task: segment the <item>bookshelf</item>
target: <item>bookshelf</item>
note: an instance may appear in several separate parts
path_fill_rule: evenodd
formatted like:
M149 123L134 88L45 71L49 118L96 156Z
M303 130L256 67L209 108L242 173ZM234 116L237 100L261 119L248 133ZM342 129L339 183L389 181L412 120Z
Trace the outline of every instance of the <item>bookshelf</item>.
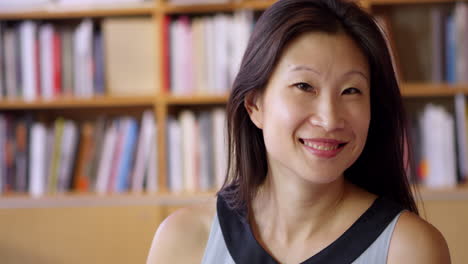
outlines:
M227 102L228 95L212 95L208 94L194 95L172 95L164 90L165 83L160 79L156 79L156 89L153 96L132 96L120 97L109 95L98 96L87 99L82 99L71 97L61 97L50 100L35 100L31 101L4 99L0 100L0 111L43 111L61 109L78 112L84 109L99 109L99 111L112 111L105 109L136 108L153 110L157 122L158 132L157 136L158 148L158 166L159 184L162 192L169 192L165 187L167 180L166 130L161 128L166 127L168 116L172 113L174 108L179 109L199 107L222 106ZM156 42L161 41L160 30L164 16L211 14L221 12L231 12L244 9L260 11L266 8L275 1L265 0L251 1L247 0L225 4L204 4L192 6L179 6L160 1L150 4L112 7L104 6L75 10L71 9L47 8L43 10L11 13L0 13L0 21L43 20L63 20L87 18L128 17L152 17L151 22L154 26L156 33ZM401 86L403 96L407 98L426 98L449 97L459 94L468 94L468 85L422 82L404 82ZM455 3L455 0L364 0L360 3L369 9L380 8L410 4ZM163 51L158 43L155 48L157 61L155 76L161 76L167 66L161 61ZM457 188L454 193L466 192L466 188ZM95 112L85 112L90 115ZM449 193L452 191L448 190L443 193ZM97 196L96 200L103 198ZM4 196L5 200L11 199Z
M0 195L0 208L12 213L8 221L15 223L15 214L32 216L45 224L57 214L65 221L77 221L83 214L74 212L72 218L63 217L74 209L92 208L90 215L96 214L96 219L116 219L122 215L114 210L105 217L98 215L101 208L139 207L144 207L144 211L159 214L145 221L147 229L144 234L152 236L154 224L160 222L173 208L202 203L213 200L214 191L188 193L190 192L170 193L166 187L168 182L166 128L170 114L186 109L207 108L224 105L227 101L228 95L173 95L165 90L167 84L162 78L156 78L154 93L144 96L133 96L119 97L108 94L97 97L82 99L71 97L60 97L50 100L35 100L31 101L0 99L0 112L39 112L43 115L65 111L74 115L84 115L84 118L92 117L98 113L131 112L140 112L144 108L152 111L157 121L157 159L160 191L153 193L132 193L126 192L118 194L110 193L102 195L93 192L81 193L72 192L59 194L47 194L37 198L24 194L12 194ZM154 4L110 7L102 6L78 10L68 9L48 8L43 10L12 13L0 13L0 21L18 22L25 20L59 22L87 18L100 19L123 17L145 17L151 21L155 34L155 64L154 76L161 77L168 69L163 60L163 54L161 30L165 16L199 16L208 14L225 13L246 9L260 12L276 1L269 0L248 0L225 4L205 4L193 6L181 6L173 5L161 0L156 0ZM468 95L468 84L453 84L425 82L402 82L401 91L405 98L429 98L452 97L457 94ZM447 189L433 190L422 187L420 191L423 200L441 207L457 204L456 211L468 202L468 185ZM456 0L361 0L361 4L371 12L383 10L397 6L442 4L454 4ZM146 252L140 253L137 257L125 262L116 258L112 263L123 263L144 261ZM143 213L139 212L137 216L127 221L140 226ZM16 229L12 229L6 237L13 239L16 237ZM458 259L468 259L460 249ZM68 230L68 226L62 223L58 225L63 230ZM145 242L140 248L145 249L149 242ZM81 259L81 263L89 262L90 259ZM125 234L120 241L124 241L129 235ZM449 222L444 217L439 223ZM118 227L124 230L126 224ZM63 250L66 259L67 250ZM24 238L29 239L29 232ZM101 262L109 262L107 258ZM442 212L438 208L435 212ZM79 234L80 223L77 228ZM128 216L126 209L124 215Z

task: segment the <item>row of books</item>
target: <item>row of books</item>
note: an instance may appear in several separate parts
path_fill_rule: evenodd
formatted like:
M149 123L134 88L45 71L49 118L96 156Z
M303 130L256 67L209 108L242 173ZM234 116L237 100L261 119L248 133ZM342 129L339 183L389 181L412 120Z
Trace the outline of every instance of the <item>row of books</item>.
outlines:
M90 19L86 19L64 23L56 23L36 21L23 21L18 23L8 22L0 22L0 99L15 99L32 100L41 99L48 100L60 97L78 97L87 98L105 94L113 96L132 96L155 95L155 77L156 51L154 25L151 19L146 17L130 17L128 18L104 18L99 24Z
M20 12L25 11L48 10L53 10L67 8L81 8L98 7L102 6L107 7L117 5L132 4L136 4L151 1L145 0L2 0L0 3L0 8L1 12Z
M468 3L464 2L457 2L453 5L408 6L395 8L391 15L391 25L390 34L396 48L396 53L399 67L403 75L403 79L410 81L429 81L437 83L445 82L452 83L464 83L468 82Z
M222 184L226 175L227 157L227 143L225 139L225 110L222 108L217 108L211 111L194 112L189 110L183 110L177 116L173 116L168 119L167 133L168 173L168 189L172 192L193 192L208 191L218 187Z
M149 111L144 111L140 123L136 118L125 116L114 118L99 117L96 121L86 121L80 124L63 118L58 118L50 125L37 121L30 115L18 117L8 114L0 114L0 147L6 151L0 152L0 192L6 193L13 192L28 193L33 196L39 196L49 193L58 193L71 191L104 193L115 192L140 192L144 190L152 192L158 191L156 141L156 126L153 113Z
M254 23L252 11L239 11L231 15L219 14L212 16L190 18L186 16L172 18L167 15L163 28L165 56L165 68L171 72L166 72L166 90L168 87L171 93L180 95L197 94L227 94L237 72Z
M425 104L423 108L415 111L412 116L411 129L411 141L413 142L414 160L413 178L416 182L431 188L454 187L458 184L466 181L468 176L468 151L467 114L468 110L465 95L456 95L454 104L435 104L431 103Z
M39 98L50 99L62 96L90 97L94 95L104 93L104 67L103 40L101 32L94 32L94 26L92 20L86 19L75 26L68 25L60 27L50 23L42 23L35 21L23 21L17 24L0 23L0 96L8 99L20 98L26 100L34 100Z

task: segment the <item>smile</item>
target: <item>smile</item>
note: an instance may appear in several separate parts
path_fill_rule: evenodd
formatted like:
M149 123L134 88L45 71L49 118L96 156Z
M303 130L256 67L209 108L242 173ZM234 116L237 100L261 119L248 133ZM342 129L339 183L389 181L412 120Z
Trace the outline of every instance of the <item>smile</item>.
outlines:
M344 147L347 143L342 141L335 140L329 139L316 139L310 140L300 139L299 141L303 144L310 153L321 158L332 158L336 156Z

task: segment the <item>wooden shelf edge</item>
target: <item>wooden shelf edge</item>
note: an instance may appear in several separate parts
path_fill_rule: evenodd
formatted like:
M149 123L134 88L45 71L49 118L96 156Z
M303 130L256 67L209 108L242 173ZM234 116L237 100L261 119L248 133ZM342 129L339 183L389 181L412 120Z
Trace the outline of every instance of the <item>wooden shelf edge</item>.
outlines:
M184 194L132 194L128 193L124 194L106 194L102 195L96 194L61 194L36 197L25 195L0 196L0 209L16 209L39 208L53 208L86 207L131 206L186 206L194 204L199 204L215 200L215 191L210 193Z
M167 95L164 100L167 105L196 105L217 104L226 104L228 100L228 95L201 95L187 96L183 96Z
M32 101L16 100L0 100L0 110L21 110L44 109L67 108L90 108L132 106L150 106L155 104L155 98L151 96L131 97L110 97L104 96L106 97L80 98L59 98L51 100L36 100Z
M106 194L102 195L89 193L78 194L80 193L49 195L38 197L33 197L26 195L21 195L17 194L4 196L0 196L0 209L15 209L38 208L87 207L129 206L187 206L200 204L214 202L216 198L215 191L200 193L181 193L177 194L165 193L144 193L134 194L130 193L116 194ZM423 187L418 187L422 201L468 201L468 186L462 186L454 188L438 189L430 189Z
M416 187L419 191L420 196L423 201L468 201L468 185L461 185L461 186L450 188L441 188L433 189L425 187Z
M463 94L468 94L468 84L453 84L439 83L441 84L433 83L402 83L400 86L402 97L428 97L449 96L453 96L460 93Z
M370 6L386 5L390 5L413 4L422 4L441 3L454 3L457 1L455 0L367 0Z
M156 7L153 3L149 4L127 5L108 6L80 7L76 8L68 7L47 7L37 10L12 12L0 13L0 20L14 20L37 19L63 19L87 17L96 17L119 16L131 16L150 15L154 14Z

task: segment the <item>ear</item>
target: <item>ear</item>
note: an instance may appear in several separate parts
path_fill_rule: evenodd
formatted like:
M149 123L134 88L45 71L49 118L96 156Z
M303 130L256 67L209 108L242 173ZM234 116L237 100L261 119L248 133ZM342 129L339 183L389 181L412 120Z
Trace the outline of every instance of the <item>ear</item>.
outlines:
M263 108L261 100L261 96L256 92L253 92L253 91L248 93L245 97L244 102L244 106L249 114L251 121L260 129L264 128L263 127Z

